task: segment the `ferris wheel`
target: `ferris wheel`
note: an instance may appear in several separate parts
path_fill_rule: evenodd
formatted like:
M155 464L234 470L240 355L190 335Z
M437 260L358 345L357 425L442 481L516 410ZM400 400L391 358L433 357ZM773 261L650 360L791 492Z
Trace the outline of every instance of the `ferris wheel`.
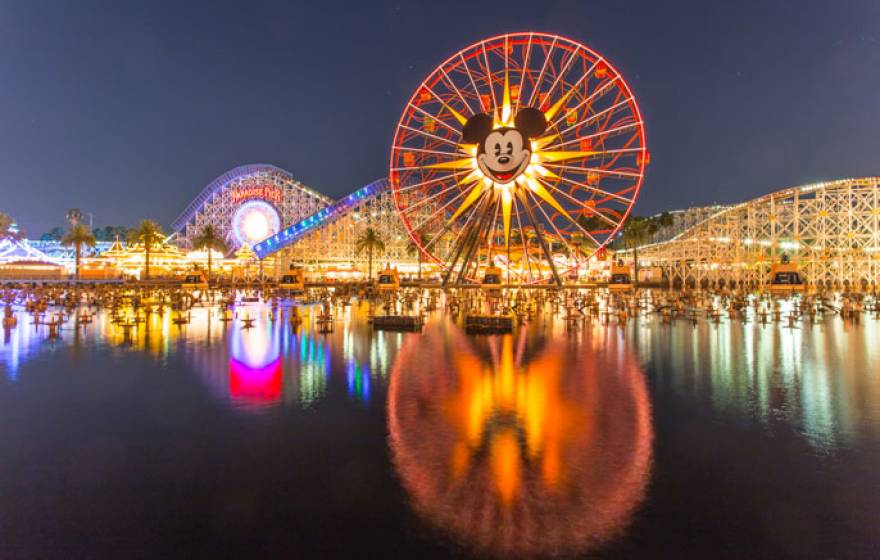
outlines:
M395 132L390 161L390 181L397 209L414 243L445 270L444 283L478 279L481 270L494 265L504 270L512 281L526 283L557 281L580 270L589 258L601 252L622 226L638 195L649 159L643 121L634 95L622 76L603 56L581 44L559 36L539 33L514 33L480 41L451 56L427 77L408 102Z

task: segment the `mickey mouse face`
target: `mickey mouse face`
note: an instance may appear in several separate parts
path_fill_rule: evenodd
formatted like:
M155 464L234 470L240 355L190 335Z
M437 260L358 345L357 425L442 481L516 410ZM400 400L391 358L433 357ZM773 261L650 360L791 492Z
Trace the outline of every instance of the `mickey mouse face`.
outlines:
M531 159L531 151L527 140L519 130L507 127L492 131L480 145L478 149L477 162L481 171L496 182L502 184L512 181L524 171Z
M493 118L486 114L475 115L468 120L462 131L462 141L466 143L477 143L477 165L483 174L499 184L505 184L513 181L525 171L531 160L531 146L530 139L540 135L546 130L546 119L541 111L531 108L524 108L514 118L515 127L503 127L493 130Z

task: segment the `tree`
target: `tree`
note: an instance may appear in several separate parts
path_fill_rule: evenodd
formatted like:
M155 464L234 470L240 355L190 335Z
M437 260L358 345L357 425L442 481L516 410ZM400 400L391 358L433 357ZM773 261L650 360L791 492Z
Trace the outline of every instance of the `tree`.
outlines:
M422 277L422 252L418 244L411 240L407 247L407 254L411 256L416 253L418 260L418 280L421 281ZM431 241L431 236L426 235L423 233L419 233L419 243L422 247L426 247Z
M203 249L207 251L208 255L208 280L210 281L212 269L212 251L215 250L225 253L228 249L226 244L222 237L218 234L212 225L206 225L201 231L199 235L193 240L193 246L197 249Z
M84 215L80 209L76 208L70 208L66 214L66 218L69 223L71 227L76 225L82 222Z
M75 247L75 256L76 280L79 281L80 277L80 268L81 254L83 245L90 247L94 247L96 243L96 239L94 235L87 226L77 223L72 226L70 230L62 239L62 244Z
M145 279L150 279L150 254L151 250L154 245L161 244L164 240L164 235L159 225L155 222L148 219L144 219L139 223L137 227L128 232L128 241L136 243L143 243L145 254Z
M654 217L654 219L659 227L660 228L665 228L674 225L674 218L667 210L658 215Z
M0 240L17 240L21 238L21 234L16 228L14 224L14 220L7 214L0 212Z
M358 255L367 249L368 254L368 279L372 281L372 265L374 252L382 254L385 250L385 244L377 232L372 228L367 228L356 242L356 251Z
M582 229L590 233L596 232L604 230L609 230L613 227L606 221L594 214L590 215L591 216L582 215L578 217L577 222Z
M40 240L43 241L60 241L65 234L64 230L60 227L54 227L49 231L41 235Z
M630 216L627 220L622 229L622 242L625 247L633 250L634 276L637 283L638 279L639 265L638 256L638 247L645 244L650 238L655 233L660 229L659 222L656 218L652 218L635 216Z

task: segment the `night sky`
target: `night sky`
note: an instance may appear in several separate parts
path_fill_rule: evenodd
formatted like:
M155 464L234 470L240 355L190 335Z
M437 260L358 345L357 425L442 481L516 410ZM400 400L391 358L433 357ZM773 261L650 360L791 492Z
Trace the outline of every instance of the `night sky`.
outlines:
M146 216L167 226L205 185L228 169L244 163L273 163L305 183L335 198L386 174L392 133L406 101L423 78L449 55L477 40L505 32L534 30L561 34L586 44L611 60L632 85L644 115L652 160L636 213L643 214L691 205L738 201L784 187L822 180L880 173L880 1L637 2L511 1L498 3L434 1L356 2L173 2L0 0L0 209L14 216L32 237L63 223L66 209L74 206L94 215L94 225L131 224Z

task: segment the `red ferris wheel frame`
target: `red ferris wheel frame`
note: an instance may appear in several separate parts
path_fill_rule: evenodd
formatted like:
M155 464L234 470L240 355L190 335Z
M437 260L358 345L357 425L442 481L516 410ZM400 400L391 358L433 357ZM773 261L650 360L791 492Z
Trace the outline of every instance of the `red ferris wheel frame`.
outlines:
M470 168L458 166L460 170L426 180L424 187L412 182L413 176L423 177L446 165L448 170L457 163L442 160L460 153L464 145L459 136L465 119L481 111L493 113L497 128L504 113L509 121L512 113L537 102L559 140L546 142L543 147L558 148L538 157L534 182L525 177L525 183L536 183L540 191L519 193L524 212L536 207L543 215L535 218L534 230L555 277L554 255L546 247L557 242L570 253L576 236L589 238L590 250L574 252L585 260L602 251L618 232L629 215L640 192L649 155L641 111L629 84L605 57L583 45L557 35L530 32L500 35L479 41L450 56L424 80L409 99L396 128L390 156L390 182L398 212L412 240L426 258L449 270L449 257L438 256L423 237L409 210L420 203L417 194L437 198L437 204L445 203L436 221L449 221L449 214L468 192L461 179ZM501 202L492 218L487 218L489 255L492 260L494 230L501 214L505 214L504 234L508 250L510 246L510 211L500 212ZM496 55L503 50L503 91L497 91L502 79L499 69L493 71L489 53ZM605 149L606 140L619 135L629 139L623 147ZM575 73L575 81L564 79L575 61L590 69ZM602 179L621 180L625 188L600 189ZM580 217L595 218L603 227L588 231ZM600 110L592 105L614 92L613 104ZM531 251L524 232L520 232L521 250L527 261ZM544 57L540 69L528 66L535 47L535 57ZM620 129L598 128L603 117L606 128L616 114ZM598 167L588 167L586 162L595 157L610 158ZM591 134L578 136L577 129L596 123ZM422 136L429 147L415 147L411 139ZM559 227L555 219L563 215L569 219L568 227ZM470 82L456 84L454 72L467 76ZM518 45L523 59L509 65ZM518 70L519 84L510 84L510 72ZM568 192L557 187L564 182L579 187ZM636 158L634 167L620 164L623 158ZM557 178L555 185L550 185L545 172ZM603 149L590 151L594 139ZM563 114L569 127L559 128ZM556 69L554 55L562 57ZM547 280L541 275L531 281ZM580 182L570 177L586 177ZM439 151L430 142L442 146ZM570 149L575 142L579 149Z

